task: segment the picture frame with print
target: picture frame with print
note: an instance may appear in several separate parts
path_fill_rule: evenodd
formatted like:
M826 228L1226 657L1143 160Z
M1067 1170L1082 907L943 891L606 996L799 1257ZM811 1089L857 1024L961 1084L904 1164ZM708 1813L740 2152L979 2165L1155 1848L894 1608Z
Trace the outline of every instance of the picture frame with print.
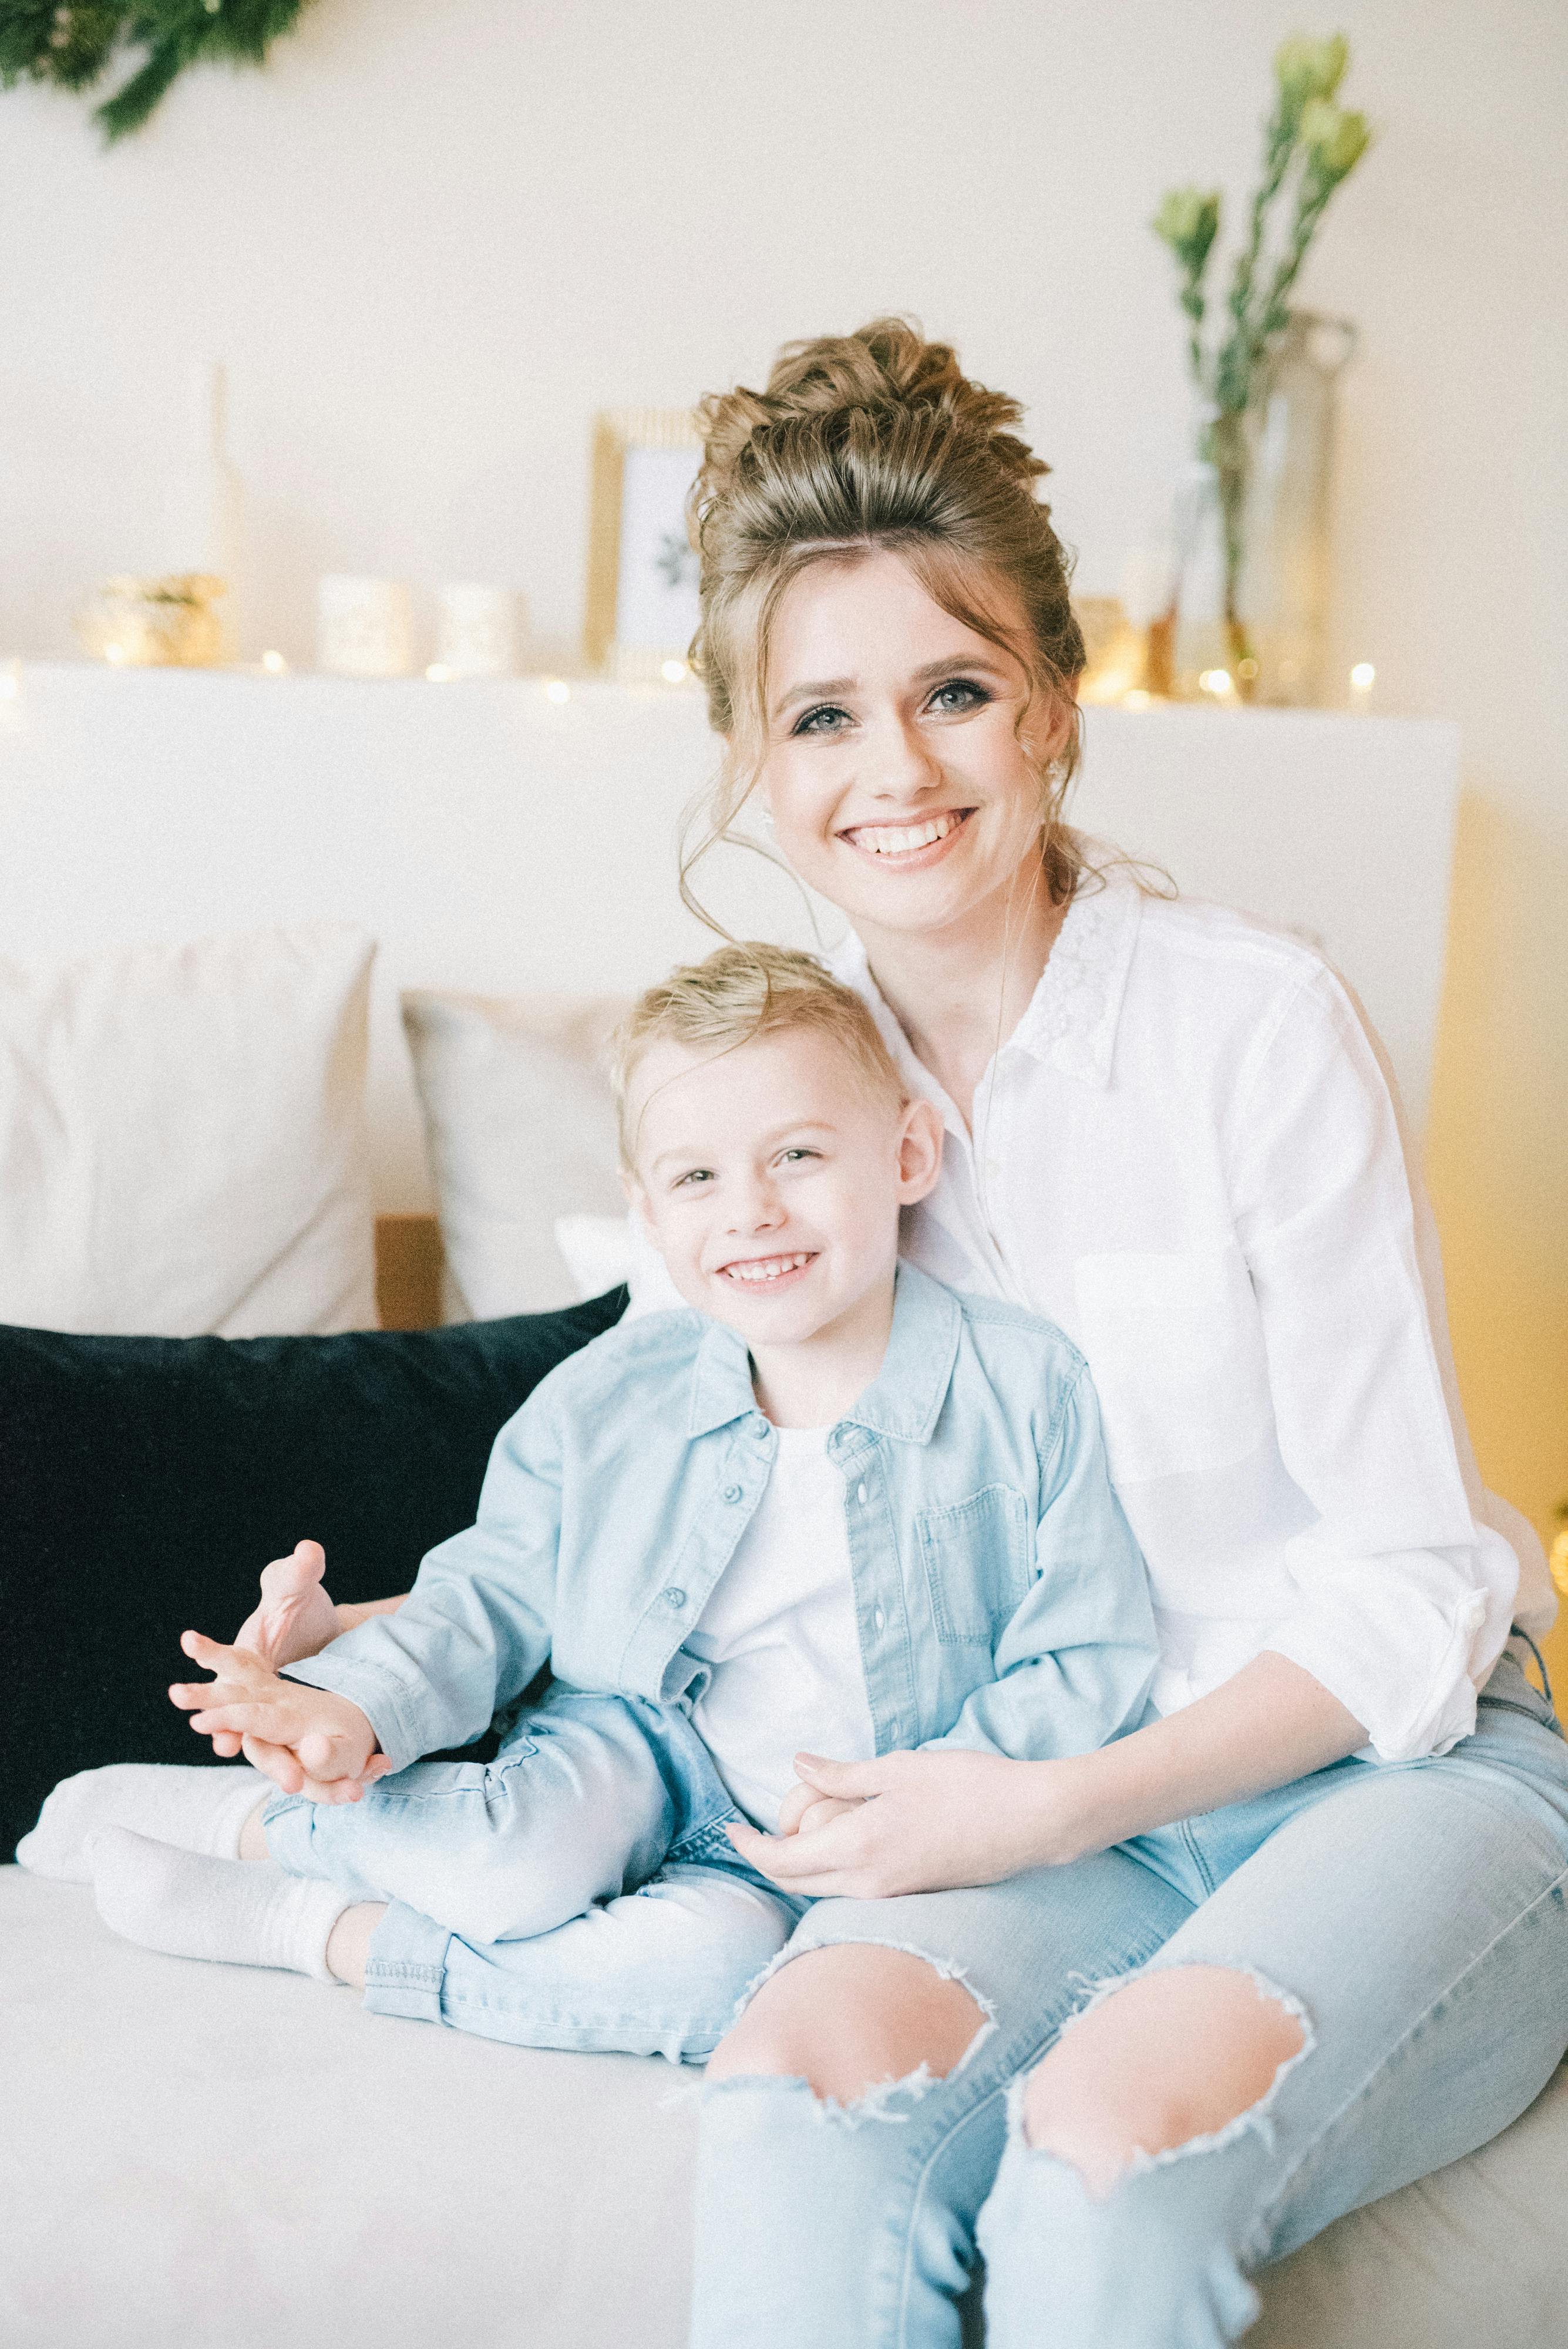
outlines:
M686 409L623 409L601 412L595 419L592 451L589 546L584 636L586 663L627 682L680 682L698 621L698 560L688 535L685 504L701 462L701 444L695 414Z

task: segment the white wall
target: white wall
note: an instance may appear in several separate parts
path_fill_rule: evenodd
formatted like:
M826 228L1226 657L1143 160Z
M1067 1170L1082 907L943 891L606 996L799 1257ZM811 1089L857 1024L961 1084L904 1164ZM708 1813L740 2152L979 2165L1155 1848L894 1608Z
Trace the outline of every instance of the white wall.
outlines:
M192 356L222 354L234 370L234 447L252 491L248 641L307 654L313 579L326 568L514 579L531 595L545 649L571 643L580 613L588 418L602 404L670 403L763 368L778 340L899 305L956 339L973 368L1026 398L1088 586L1115 585L1124 554L1158 524L1186 409L1168 268L1144 223L1172 180L1248 177L1272 46L1312 13L1283 0L320 0L265 76L192 75L143 139L104 156L79 105L31 88L0 97L0 651L64 652L80 590L140 558ZM1337 664L1376 662L1382 709L1461 720L1469 793L1431 1152L1469 1400L1487 1465L1538 1518L1568 1485L1568 668L1561 657L1568 581L1568 19L1553 0L1352 0L1332 11L1356 50L1350 92L1383 126L1378 150L1334 207L1302 291L1362 322L1364 352L1345 386Z

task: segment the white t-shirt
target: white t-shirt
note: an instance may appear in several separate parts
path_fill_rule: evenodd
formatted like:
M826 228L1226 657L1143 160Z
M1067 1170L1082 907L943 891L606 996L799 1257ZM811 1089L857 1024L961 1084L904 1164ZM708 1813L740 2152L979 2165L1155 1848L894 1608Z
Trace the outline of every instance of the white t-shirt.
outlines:
M826 1455L826 1429L777 1429L778 1449L768 1486L685 1648L711 1667L711 1677L691 1714L725 1785L742 1812L766 1831L774 1831L782 1801L795 1779L792 1757L802 1749L845 1760L870 1758L877 1751L857 1637L842 1478Z

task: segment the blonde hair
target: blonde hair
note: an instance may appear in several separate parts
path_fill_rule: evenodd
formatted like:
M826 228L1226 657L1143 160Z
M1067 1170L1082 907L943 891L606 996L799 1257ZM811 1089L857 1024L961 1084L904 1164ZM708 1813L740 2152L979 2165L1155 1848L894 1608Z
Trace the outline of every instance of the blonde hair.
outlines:
M633 1164L635 1135L628 1132L627 1115L631 1080L651 1045L665 1040L717 1058L763 1036L802 1029L827 1037L841 1049L868 1085L886 1093L893 1106L902 1107L909 1093L867 1003L855 991L834 978L815 957L801 951L766 944L748 943L722 947L699 964L679 967L638 999L611 1039L610 1061L623 1164Z
M691 498L691 533L701 561L701 620L691 658L707 690L711 722L728 745L723 768L682 849L681 896L701 919L710 919L689 888L691 869L729 830L754 788L765 751L769 631L785 589L810 564L859 560L879 547L898 554L940 607L1023 665L1030 685L1019 735L1038 696L1072 709L1066 750L1039 770L1043 873L1054 903L1072 896L1081 868L1075 841L1061 818L1064 798L1079 754L1075 684L1085 662L1083 640L1069 601L1070 562L1034 486L1048 469L1012 429L1023 418L1019 403L965 377L950 347L925 340L911 322L887 316L848 336L822 337L784 346L762 393L740 388L701 403L705 457ZM994 606L999 585L1021 609L1025 634L1008 626Z

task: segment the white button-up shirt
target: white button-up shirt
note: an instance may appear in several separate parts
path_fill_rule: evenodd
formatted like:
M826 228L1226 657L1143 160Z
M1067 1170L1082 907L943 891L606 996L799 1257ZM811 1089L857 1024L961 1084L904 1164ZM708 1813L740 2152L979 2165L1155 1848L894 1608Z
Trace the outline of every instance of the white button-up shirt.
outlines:
M904 1252L951 1286L1023 1302L1060 1324L1085 1351L1099 1392L1115 1483L1149 1566L1163 1655L1154 1701L1166 1713L1212 1690L1264 1649L1290 1657L1334 1693L1369 1731L1369 1754L1393 1760L1442 1752L1475 1727L1475 1695L1517 1619L1536 1630L1555 1611L1541 1546L1524 1518L1481 1487L1458 1403L1431 1216L1407 1161L1388 1081L1348 990L1317 954L1294 939L1215 906L1152 897L1115 866L1075 899L1031 1005L976 1088L972 1132L910 1050L852 936L832 959L837 974L865 995L911 1089L934 1101L948 1132L938 1190L908 1217Z

